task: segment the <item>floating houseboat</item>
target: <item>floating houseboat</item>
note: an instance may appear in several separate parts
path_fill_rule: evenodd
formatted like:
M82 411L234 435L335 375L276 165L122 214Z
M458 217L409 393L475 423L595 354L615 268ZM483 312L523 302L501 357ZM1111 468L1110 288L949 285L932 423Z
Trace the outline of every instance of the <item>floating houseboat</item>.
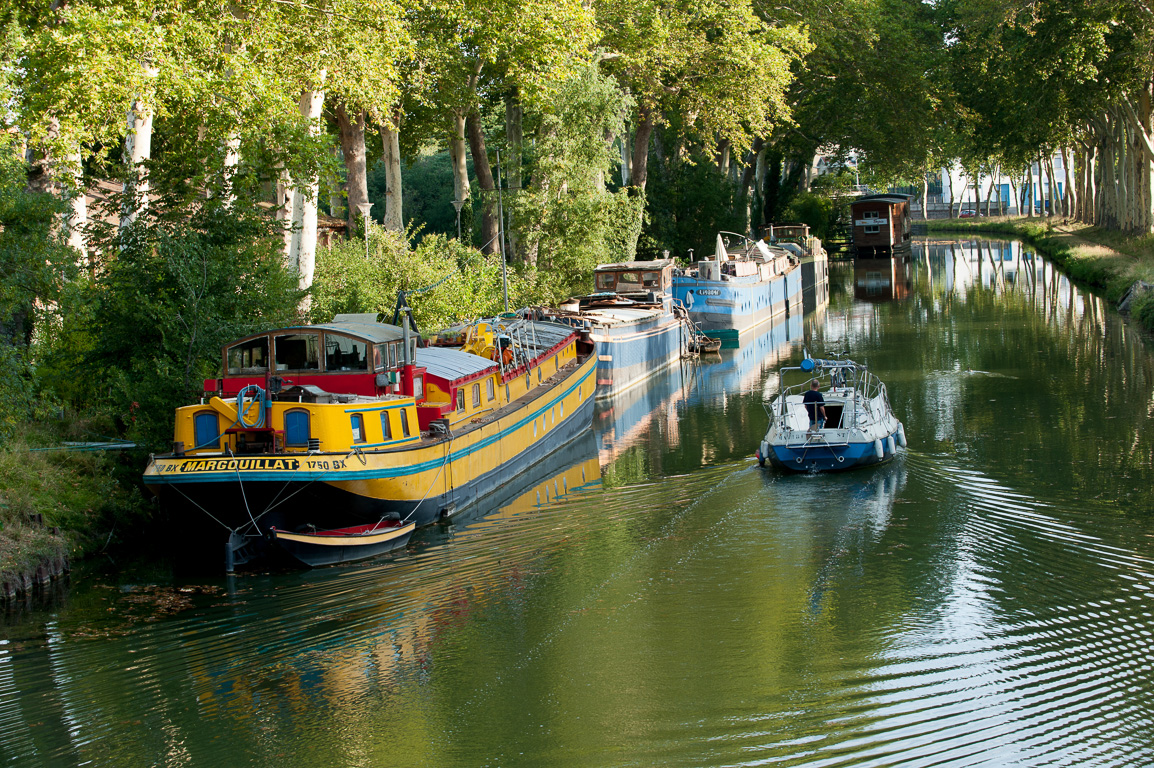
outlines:
M453 515L591 427L597 359L592 345L569 325L504 317L454 328L423 349L404 318L400 327L376 322L376 315L341 315L330 323L270 330L232 342L222 350L223 376L206 381L202 402L177 408L172 452L152 457L143 482L173 509L186 533L213 531L226 546L226 564L229 568L269 549L277 532L337 531L389 520L424 525Z
M674 262L670 259L603 264L594 269L595 293L574 298L556 310L546 310L546 318L585 329L596 346L597 366L597 397L606 397L637 385L681 358L695 335L693 329L675 309L672 294Z
M912 222L908 195L896 194L879 194L859 198L851 204L851 216L853 220L853 246L855 256L859 258L887 258L896 255L908 255L911 250L911 238Z
M673 278L673 296L688 312L689 319L707 335L736 345L741 334L791 310L800 311L802 292L802 280L799 268L800 257L788 250L771 246L760 240L754 240L732 233L720 233L717 238L715 254L712 259L701 261ZM742 240L739 248L726 244L723 235Z

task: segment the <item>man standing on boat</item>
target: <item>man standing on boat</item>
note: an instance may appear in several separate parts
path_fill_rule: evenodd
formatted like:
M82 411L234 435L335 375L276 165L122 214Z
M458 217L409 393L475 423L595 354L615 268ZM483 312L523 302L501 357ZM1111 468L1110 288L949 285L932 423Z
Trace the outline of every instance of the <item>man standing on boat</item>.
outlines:
M820 430L824 428L824 424L826 420L826 415L824 405L824 399L819 390L819 382L816 378L811 381L810 390L805 393L802 401L808 413L810 423L809 432L812 433L815 429Z

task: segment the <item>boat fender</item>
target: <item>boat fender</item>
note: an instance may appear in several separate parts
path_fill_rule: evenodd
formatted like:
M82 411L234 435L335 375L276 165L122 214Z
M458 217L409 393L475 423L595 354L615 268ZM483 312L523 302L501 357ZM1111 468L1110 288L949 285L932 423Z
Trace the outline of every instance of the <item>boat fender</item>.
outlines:
M886 440L886 449L889 454L892 455L896 453L895 443L895 439L893 435L889 435Z
M876 458L880 459L884 458L884 448L881 439L875 439L874 444L874 449Z
M897 433L897 442L903 449L907 447L907 443L905 431L903 425L899 422Z
M755 455L757 459L759 466L764 467L765 465L765 459L762 454L761 448L760 447L755 451Z

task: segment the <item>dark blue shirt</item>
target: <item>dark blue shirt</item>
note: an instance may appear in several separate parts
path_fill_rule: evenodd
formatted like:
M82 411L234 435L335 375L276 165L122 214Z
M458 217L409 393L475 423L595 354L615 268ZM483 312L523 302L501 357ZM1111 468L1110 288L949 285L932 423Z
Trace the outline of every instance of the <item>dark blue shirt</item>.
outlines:
M811 389L806 391L803 397L803 403L808 411L809 417L811 423L816 423L820 415L819 406L824 405L824 399L820 391Z

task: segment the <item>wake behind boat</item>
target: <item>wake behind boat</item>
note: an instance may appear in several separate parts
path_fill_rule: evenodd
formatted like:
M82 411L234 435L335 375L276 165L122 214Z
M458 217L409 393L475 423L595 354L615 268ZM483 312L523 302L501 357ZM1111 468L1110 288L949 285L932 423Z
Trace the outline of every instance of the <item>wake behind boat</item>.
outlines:
M863 365L850 360L832 360L812 359L807 356L799 366L779 369L779 393L769 406L770 421L768 430L757 452L758 461L763 467L767 461L779 468L797 472L836 471L885 462L896 456L898 447L906 448L905 428L893 413L884 384ZM825 411L824 424L814 424L810 412L818 410L816 403L807 408L807 401L819 401ZM806 375L803 381L786 386L786 376L792 372ZM806 393L812 389L820 398Z

